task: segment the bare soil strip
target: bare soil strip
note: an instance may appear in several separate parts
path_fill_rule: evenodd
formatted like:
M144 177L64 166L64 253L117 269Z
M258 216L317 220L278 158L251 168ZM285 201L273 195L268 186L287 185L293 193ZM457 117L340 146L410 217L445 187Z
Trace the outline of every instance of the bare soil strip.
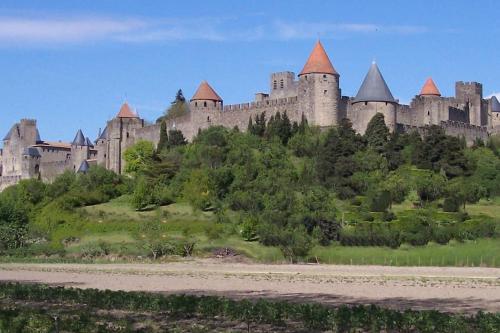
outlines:
M146 291L166 293L181 293L201 295L219 295L237 299L262 297L301 302L317 302L334 305L347 304L373 304L398 309L434 309L439 311L473 313L479 310L495 312L500 312L500 268L402 267L370 266L294 265L277 265L226 263L210 260L196 260L161 264L0 264L0 280L70 286L81 288L91 288L134 291Z

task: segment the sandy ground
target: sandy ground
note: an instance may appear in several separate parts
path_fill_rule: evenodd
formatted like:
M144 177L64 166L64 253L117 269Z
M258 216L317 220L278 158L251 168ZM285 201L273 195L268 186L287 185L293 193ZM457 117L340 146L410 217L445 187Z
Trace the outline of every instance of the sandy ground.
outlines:
M441 311L472 313L480 310L500 312L500 269L484 268L397 267L365 266L301 265L275 265L226 263L213 260L159 264L0 264L0 280L51 284L85 288L93 288L117 290L135 290L168 293L182 293L226 296L238 299L263 297L293 301L319 302L332 305L347 304L375 304L396 309L435 309Z

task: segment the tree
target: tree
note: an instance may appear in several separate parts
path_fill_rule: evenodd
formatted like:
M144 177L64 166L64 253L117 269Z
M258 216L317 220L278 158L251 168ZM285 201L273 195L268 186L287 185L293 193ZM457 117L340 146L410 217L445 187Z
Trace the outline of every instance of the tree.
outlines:
M399 175L394 173L390 175L382 185L382 188L390 194L390 208L392 208L392 203L394 202L399 203L403 202L407 194L409 189L406 181Z
M390 135L389 130L386 125L384 120L384 116L382 113L378 113L369 121L365 134L365 138L369 146L377 152L382 154L385 150Z
M433 201L438 199L445 193L446 183L446 179L442 175L431 172L426 175L422 176L417 179L416 189L419 197L422 202L428 202Z
M172 129L168 131L169 142L169 147L175 147L183 145L185 145L187 142L183 134L180 130L176 129Z
M157 151L161 151L169 148L169 138L168 136L166 123L164 120L161 122L160 131L160 139L157 147Z
M179 89L177 93L176 94L175 100L171 103L171 105L165 112L163 119L160 118L160 120L167 119L172 119L183 116L184 115L188 112L188 107L185 99L183 95L182 90Z
M153 161L155 156L155 149L153 143L149 141L144 140L140 140L135 144L125 150L124 155L124 159L126 164L125 168L125 172L130 173L136 174L141 172L148 168Z
M462 178L454 180L449 186L447 190L449 198L453 198L456 201L463 206L464 212L466 208L466 203L477 203L479 200L487 195L487 192L485 188L473 181L468 180Z
M134 191L132 195L131 202L133 207L137 210L142 210L148 206L151 202L152 197L151 196L151 192L150 186L144 177L140 176L137 180Z

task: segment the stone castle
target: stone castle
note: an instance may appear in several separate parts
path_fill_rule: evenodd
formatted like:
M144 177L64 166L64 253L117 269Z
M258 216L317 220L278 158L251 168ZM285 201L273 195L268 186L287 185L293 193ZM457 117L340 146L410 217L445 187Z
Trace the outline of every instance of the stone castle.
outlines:
M249 119L264 112L268 118L278 112L287 114L291 121L299 122L303 114L310 124L322 128L334 126L343 118L350 119L356 132L363 134L369 122L376 113L384 114L386 124L391 131L406 131L412 129L421 129L428 125L439 125L450 135L463 137L469 145L478 138L485 140L493 133L500 133L500 104L496 97L484 99L482 85L476 82L455 82L455 97L443 97L432 79L428 78L419 94L414 97L409 105L400 104L393 96L376 63L372 63L355 97L343 96L340 87L340 74L336 71L322 45L318 40L298 77L292 72L287 71L270 74L270 93L256 93L254 102L232 105L224 105L223 100L207 82L203 81L189 102L189 110L183 115L167 120L167 128L180 130L189 141L200 130L216 124L232 128L236 126L241 130L246 130ZM41 140L34 120L24 119L14 125L4 139L4 144L0 156L0 190L25 178L37 178L50 181L66 170L85 173L90 165L97 164L119 173L124 171L123 151L139 140L149 140L157 145L160 135L160 124L149 124L139 117L128 104L124 102L115 118L108 121L104 129L93 142L79 130L71 143L49 142Z

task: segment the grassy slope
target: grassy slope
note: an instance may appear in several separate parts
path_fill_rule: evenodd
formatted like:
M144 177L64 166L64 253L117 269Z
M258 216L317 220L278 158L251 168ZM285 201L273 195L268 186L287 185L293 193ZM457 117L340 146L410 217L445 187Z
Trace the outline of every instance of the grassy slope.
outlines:
M265 247L256 242L247 242L238 237L238 230L227 231L222 229L213 236L206 229L217 228L213 212L196 212L187 204L179 203L144 212L138 212L131 209L126 196L107 203L83 208L86 222L65 227L64 232L60 231L66 237L70 235L77 237L78 241L66 245L67 253L79 253L88 245L103 241L109 244L113 253L136 256L143 256L148 253L140 244L142 233L141 226L147 221L153 221L159 225L159 237L176 237L188 232L197 239L197 255L204 256L215 248L229 247L255 260L267 262L280 262L285 260L278 248ZM404 245L397 250L380 247L343 247L334 245L327 247L315 247L311 253L320 263L353 264L418 265L474 266L483 265L500 267L500 240L480 240L475 242L462 243L452 242L447 245L430 244L425 247L412 247ZM482 214L500 219L500 197L492 201L481 201L477 204L467 206L466 210L473 216ZM415 211L410 200L393 207L398 216L411 218ZM340 209L345 212L346 220L358 220L357 207L341 202ZM440 220L450 219L454 216L436 209L435 217Z

